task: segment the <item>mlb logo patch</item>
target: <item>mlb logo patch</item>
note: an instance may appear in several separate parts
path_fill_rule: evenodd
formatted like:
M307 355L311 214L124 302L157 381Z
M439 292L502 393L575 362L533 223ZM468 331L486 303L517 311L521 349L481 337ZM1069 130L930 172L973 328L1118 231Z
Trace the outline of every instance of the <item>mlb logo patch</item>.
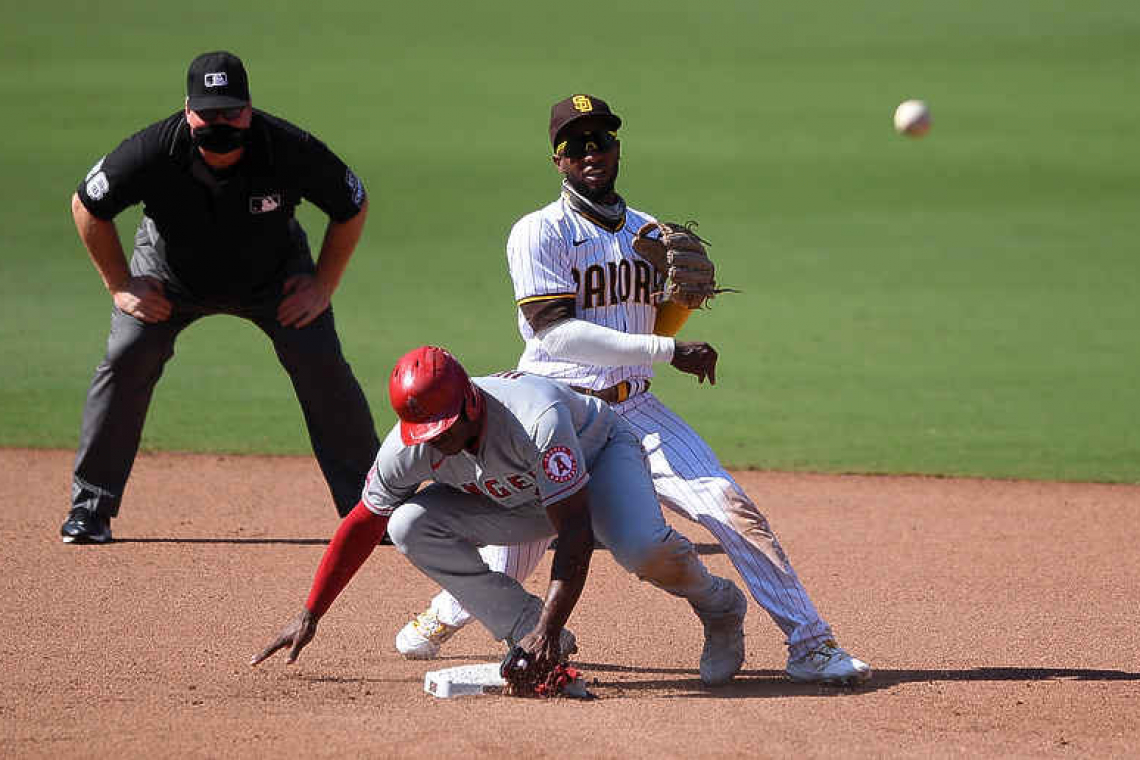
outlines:
M213 73L208 73L204 75L204 83L207 88L218 87L225 87L228 83L228 78L226 72L217 72Z
M101 200L109 190L109 181L103 171L98 171L92 176L88 178L85 187L88 197L95 201Z
M271 212L277 210L281 204L281 198L280 194L273 194L264 196L252 196L250 199L250 214L259 214Z
M351 169L346 169L345 180L351 194L352 202L359 208L363 202L365 194L364 186L358 177L353 173Z

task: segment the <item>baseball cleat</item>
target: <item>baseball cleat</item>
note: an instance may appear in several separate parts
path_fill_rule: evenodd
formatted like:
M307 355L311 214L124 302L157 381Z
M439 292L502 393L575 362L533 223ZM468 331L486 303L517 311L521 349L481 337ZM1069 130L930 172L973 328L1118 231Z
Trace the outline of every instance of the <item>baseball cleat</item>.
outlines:
M798 659L788 661L786 672L791 679L798 682L809 682L842 685L852 685L869 680L872 675L872 669L868 664L850 655L833 640L827 640Z
M395 644L397 651L407 659L428 660L438 657L443 644L462 628L441 622L433 610L428 609L404 626L397 634ZM563 657L567 658L578 651L575 634L564 627L560 637L561 648ZM508 648L513 645L511 641L507 641Z
M699 672L702 682L708 686L717 686L729 683L741 669L745 658L744 633L743 626L747 611L747 599L737 587L730 582L733 601L727 611L717 614L706 614L698 613L704 628L705 641L701 656Z
M103 544L111 542L112 538L109 522L109 518L83 507L76 507L71 510L67 519L61 527L60 532L64 543L85 544Z
M461 628L443 623L432 609L428 609L406 624L396 635L395 644L397 651L407 659L433 659L437 657L442 644L452 637Z

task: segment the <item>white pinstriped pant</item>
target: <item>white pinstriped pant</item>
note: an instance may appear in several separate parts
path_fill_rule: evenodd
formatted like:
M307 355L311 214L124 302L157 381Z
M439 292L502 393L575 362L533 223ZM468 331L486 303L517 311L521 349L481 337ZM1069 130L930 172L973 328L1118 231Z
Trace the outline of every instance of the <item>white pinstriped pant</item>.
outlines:
M646 392L611 407L638 432L649 459L655 491L661 504L707 528L722 546L756 600L784 633L791 657L796 658L833 636L829 625L822 620L761 513L716 458L715 454L693 429L651 393ZM527 544L483 547L480 552L489 567L524 582L537 566L552 539L548 538ZM445 590L432 599L431 609L447 624L461 626L470 621L470 614Z

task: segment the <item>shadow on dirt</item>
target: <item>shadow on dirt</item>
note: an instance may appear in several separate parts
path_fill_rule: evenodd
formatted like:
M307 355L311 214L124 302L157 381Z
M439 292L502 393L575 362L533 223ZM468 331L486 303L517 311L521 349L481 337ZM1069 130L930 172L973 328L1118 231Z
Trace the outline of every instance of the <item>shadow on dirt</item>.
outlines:
M124 544L133 543L145 544L149 543L168 544L213 544L236 545L263 545L267 544L280 545L301 545L305 546L320 545L326 545L330 542L328 538L246 538L239 537L227 538L179 538L163 537L141 538L116 538L112 541L112 545L120 543Z
M782 670L744 670L728 685L713 688L702 686L696 668L643 668L574 661L574 665L585 672L589 686L601 696L615 697L646 692L662 692L654 695L663 698L704 698L708 697L763 698L797 696L854 696L910 683L1005 681L1140 681L1140 673L1111 670L1071 668L1033 668L1001 667L929 670L876 670L872 681L852 686L796 683L788 679ZM646 678L642 680L609 680L598 675L607 673L628 673L637 676L677 676L673 678Z
M124 544L135 543L202 544L247 545L262 545L266 544L281 545L327 545L331 539L325 538L220 537L156 537L122 538L117 537L111 542ZM698 555L724 554L724 550L718 543L693 543ZM392 546L385 536L382 546ZM604 545L599 544L595 547L600 550L607 550Z

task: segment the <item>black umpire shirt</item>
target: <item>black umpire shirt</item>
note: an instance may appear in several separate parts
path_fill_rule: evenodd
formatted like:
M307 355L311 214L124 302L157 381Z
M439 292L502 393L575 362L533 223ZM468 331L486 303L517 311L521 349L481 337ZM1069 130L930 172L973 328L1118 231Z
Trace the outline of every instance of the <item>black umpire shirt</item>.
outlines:
M355 217L365 199L365 189L355 174L323 142L284 120L255 109L241 162L223 172L210 171L190 139L190 129L181 111L132 135L97 163L79 186L77 195L90 213L101 220L110 220L127 207L143 202L145 216L152 220L162 240L154 241L154 251L175 285L200 298L228 301L267 294L290 274L312 270L303 234L294 219L295 208L306 198L338 223Z

